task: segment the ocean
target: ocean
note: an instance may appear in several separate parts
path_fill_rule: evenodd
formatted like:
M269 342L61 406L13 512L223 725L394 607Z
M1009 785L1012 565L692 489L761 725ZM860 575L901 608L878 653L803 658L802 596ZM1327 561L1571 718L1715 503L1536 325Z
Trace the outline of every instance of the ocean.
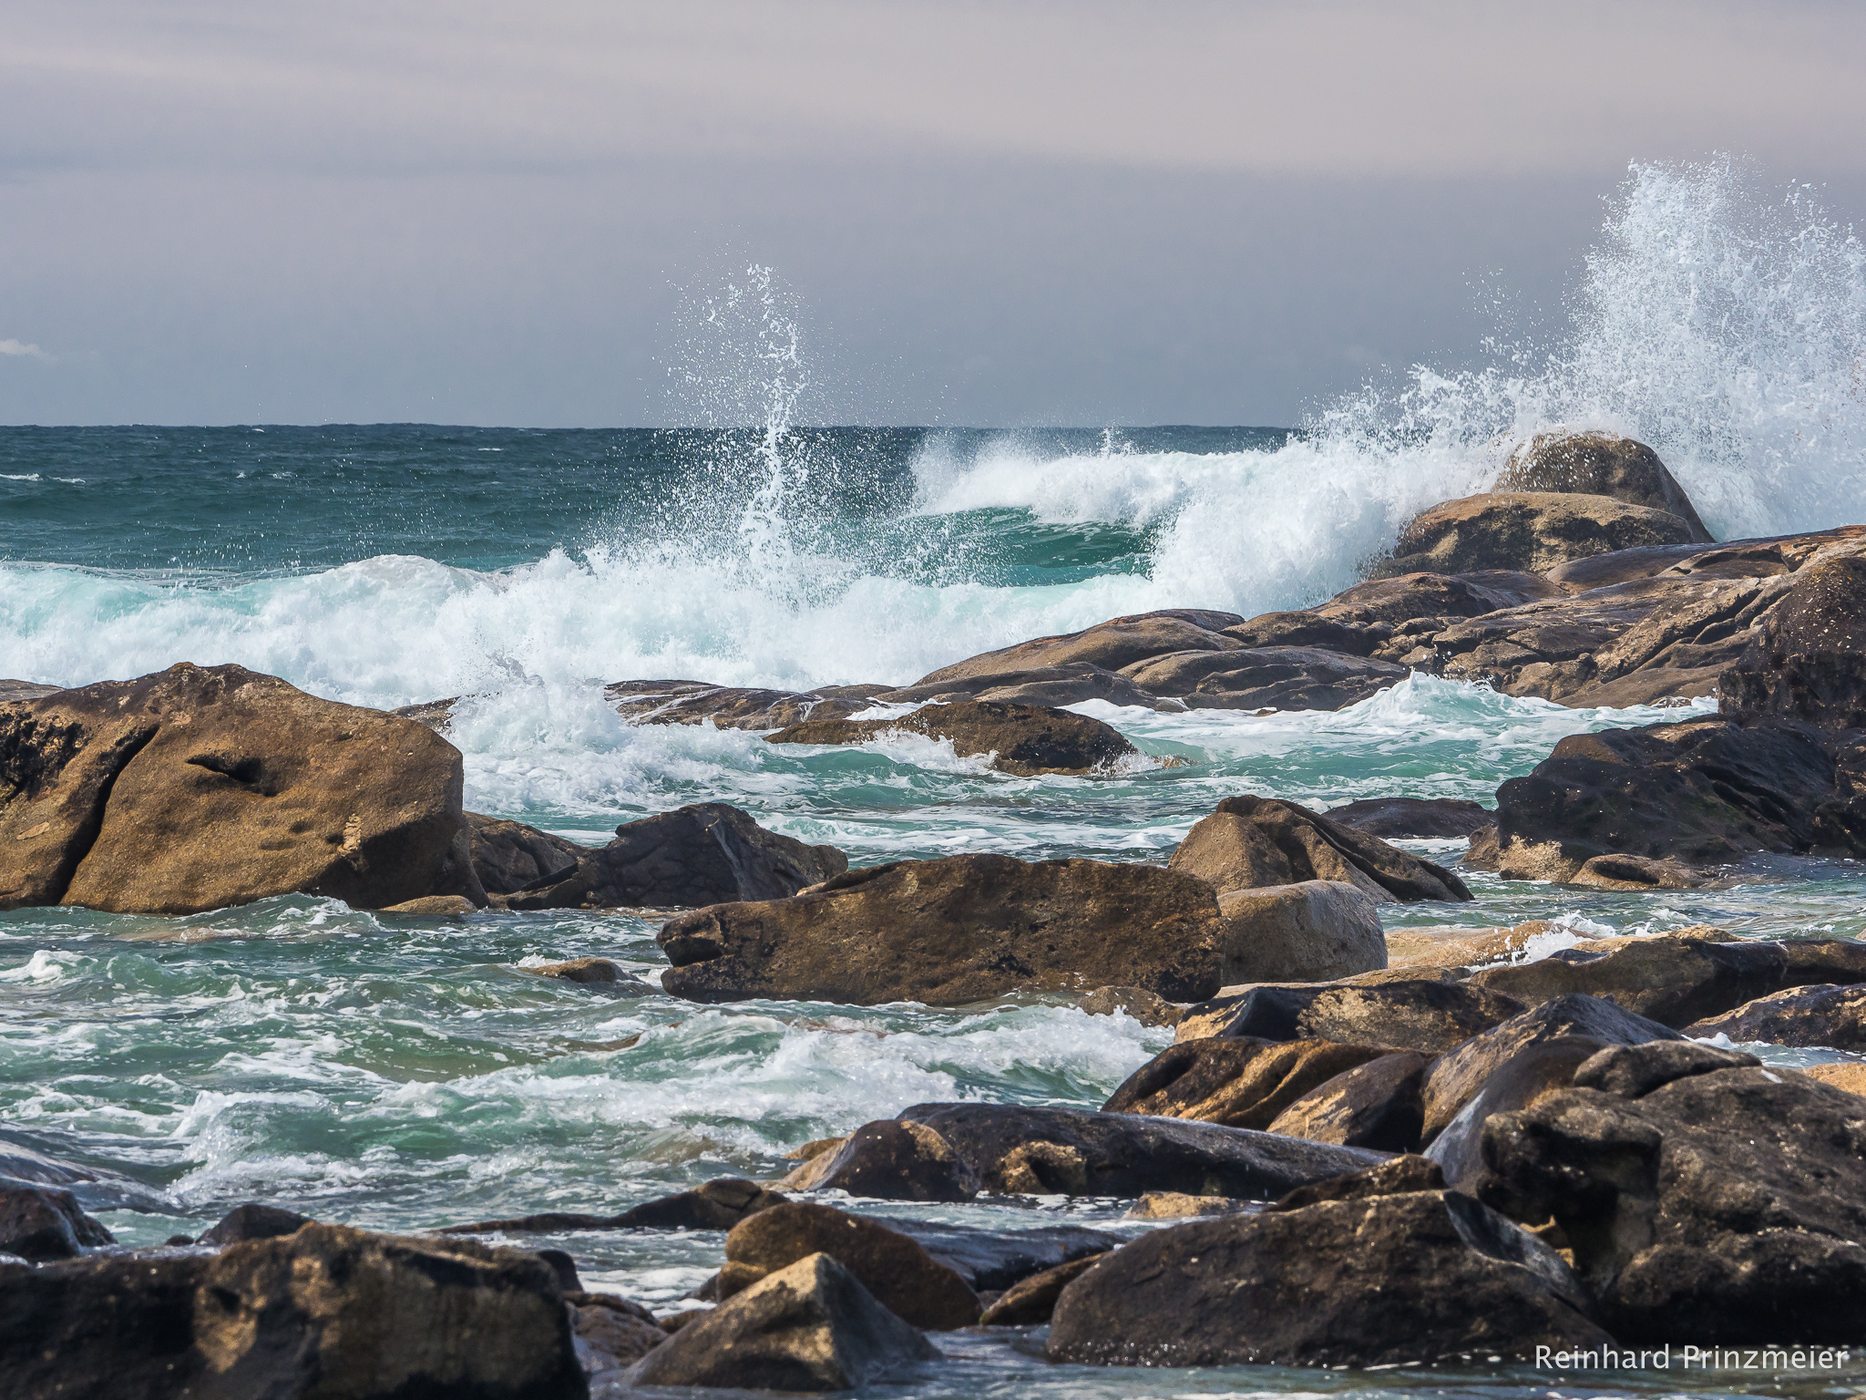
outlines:
M1154 607L1218 608L1246 614L1316 602L1355 580L1418 508L1484 487L1529 430L1575 422L1627 432L1655 445L1720 538L1866 521L1866 259L1857 238L1802 202L1746 196L1740 171L1716 164L1637 170L1609 213L1558 334L1537 350L1491 346L1475 368L1412 371L1287 428L1135 427L1005 430L809 426L796 361L773 356L765 423L661 430L543 430L412 425L0 429L0 677L68 685L141 674L180 661L241 663L342 701L385 707L459 695L451 737L465 757L468 806L597 843L618 823L696 800L727 800L782 833L841 846L856 865L966 851L1156 861L1223 796L1252 791L1324 806L1372 796L1491 797L1569 733L1678 718L1711 702L1580 711L1420 675L1341 713L1158 713L1089 703L1149 760L1108 778L1009 778L932 740L900 738L828 753L771 746L745 731L626 725L601 701L602 682L650 677L783 686L912 679L977 651ZM528 964L598 953L654 977L654 922L570 911L423 923L288 897L181 919L31 909L0 914L0 1128L50 1153L128 1173L159 1191L159 1209L101 1213L122 1241L152 1244L254 1198L365 1227L407 1228L548 1210L608 1211L719 1175L776 1176L792 1148L926 1100L969 1098L1097 1106L1172 1033L1039 1000L947 1009L611 999L524 972ZM1749 866L1720 888L1649 895L1558 889L1471 873L1473 905L1386 907L1388 927L1552 920L1545 950L1591 935L1715 924L1752 937L1866 929L1866 876L1849 863ZM1107 1372L1049 1365L1015 1337L942 1337L948 1361L872 1395L1551 1394L1550 1378L1500 1366L1408 1372ZM717 1235L594 1233L566 1240L588 1282L668 1311L718 1265ZM1071 1219L1132 1231L1117 1203L1056 1198L958 1207L882 1206L881 1213L1016 1225ZM1769 1377L1693 1375L1692 1388L1778 1394ZM1615 1393L1677 1393L1678 1376L1615 1376ZM1797 1394L1845 1393L1866 1376L1784 1381ZM1771 1049L1783 1064L1842 1056Z

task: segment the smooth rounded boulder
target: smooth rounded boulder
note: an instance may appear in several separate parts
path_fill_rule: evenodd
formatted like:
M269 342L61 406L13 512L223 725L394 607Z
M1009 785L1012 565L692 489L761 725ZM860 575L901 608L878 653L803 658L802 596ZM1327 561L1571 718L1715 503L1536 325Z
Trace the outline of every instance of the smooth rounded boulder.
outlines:
M1713 540L1686 492L1652 448L1634 439L1603 432L1549 432L1535 435L1513 451L1496 483L1496 490L1507 492L1561 492L1603 496L1676 515L1690 527L1696 540L1707 542Z
M1081 775L1110 771L1120 762L1137 757L1137 751L1116 729L1092 717L1041 706L998 701L964 700L923 706L903 716L878 719L810 718L765 736L773 744L850 745L893 734L907 734L949 742L958 756L989 756L993 768L1021 777L1048 774Z
M1702 532L1671 512L1586 493L1527 491L1497 491L1445 502L1416 515L1402 530L1382 573L1401 574L1425 571L1453 574L1490 570L1546 572L1564 564L1602 554L1640 547L1692 544L1703 540Z
M1200 880L1153 866L1080 860L1026 862L1003 856L972 855L903 862L849 872L789 899L715 905L670 921L657 938L673 966L662 978L665 991L694 1001L721 1002L748 998L818 1000L864 1005L903 1000L953 1006L1015 991L1081 989L1112 985L1142 988L1174 1001L1195 1001L1222 986L1224 926L1212 888Z
M1387 941L1373 900L1359 888L1341 881L1313 880L1294 884L1229 891L1219 895L1219 907L1224 920L1224 974L1228 982L1289 981L1326 981L1387 967Z
M328 896L358 907L379 908L433 895L459 895L481 905L486 898L471 863L459 751L417 722L314 697L278 679L234 666L202 667L184 663L134 681L99 683L0 707L0 908L62 904L122 913L184 914L293 893Z

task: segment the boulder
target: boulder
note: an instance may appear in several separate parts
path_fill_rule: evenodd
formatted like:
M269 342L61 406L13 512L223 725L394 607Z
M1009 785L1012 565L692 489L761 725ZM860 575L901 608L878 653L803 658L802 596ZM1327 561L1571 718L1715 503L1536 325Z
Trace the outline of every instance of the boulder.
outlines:
M1081 996L1074 1003L1089 1015L1124 1015L1146 1026L1163 1027L1175 1026L1184 1008L1144 989L1129 987L1100 987Z
M1866 1101L1801 1075L1768 1070L1751 1057L1687 1041L1659 1041L1602 1050L1580 1067L1570 1088L1549 1094L1522 1111L1492 1117L1484 1130L1485 1198L1521 1220L1553 1220L1602 1309L1603 1321L1621 1341L1708 1345L1819 1343L1850 1344L1866 1332Z
M726 1264L720 1279L720 1295L725 1298L814 1254L826 1254L849 1271L882 1305L913 1326L930 1330L951 1330L976 1324L982 1308L967 1280L929 1254L915 1239L875 1220L810 1202L787 1202L756 1213L733 1228L726 1238Z
M976 700L925 705L901 717L861 720L845 718L804 720L766 736L769 743L824 745L859 744L887 734L911 734L950 742L959 756L989 755L994 768L1020 776L1047 774L1085 774L1108 771L1122 761L1137 757L1137 750L1112 727L1091 717L1035 705Z
M1296 1188L1267 1206L1268 1211L1290 1211L1330 1201L1359 1201L1414 1192L1442 1190L1447 1185L1437 1162L1414 1153L1406 1153L1357 1171Z
M985 1326L1034 1326L1049 1323L1057 1300L1065 1287L1090 1269L1106 1255L1102 1252L1058 1265L1020 1281L1007 1289L984 1310L979 1322Z
M1328 820L1378 838L1466 839L1496 822L1495 812L1474 801L1458 799L1377 798L1356 800L1328 810Z
M655 989L649 983L629 972L611 959L590 956L520 968L529 974L591 987L615 995L632 997L652 994Z
M673 966L662 978L665 991L691 1000L808 999L863 1005L902 1000L953 1006L1014 991L1136 986L1178 1002L1208 996L1223 983L1223 924L1212 888L1197 879L1153 866L1077 860L1026 862L1003 856L971 855L924 861L904 861L847 873L791 899L717 905L672 920L658 939Z
M1420 1146L1423 1118L1423 1078L1431 1057L1414 1051L1391 1052L1334 1076L1290 1103L1268 1126L1269 1132L1323 1142L1388 1152L1413 1152Z
M87 1248L111 1244L114 1238L102 1224L86 1214L69 1191L59 1187L0 1181L0 1256L9 1255L35 1262L76 1258Z
M1149 695L1179 700L1188 709L1294 710L1336 711L1358 703L1408 678L1409 670L1391 662L1309 646L1266 646L1233 650L1196 649L1149 658L1123 667L1119 675Z
M1611 855L1646 857L1703 868L1762 852L1848 854L1866 853L1866 815L1855 811L1854 782L1866 773L1866 756L1836 748L1818 732L1799 725L1703 719L1630 730L1607 730L1564 738L1531 774L1504 782L1498 792L1499 871L1507 878L1571 881L1593 858Z
M764 829L746 812L724 803L699 803L621 825L608 846L584 850L573 870L558 880L508 896L505 902L514 909L692 907L733 901L780 899L846 871L847 858L832 846L807 844Z
M1470 1197L1443 1190L1408 1192L1193 1223L1152 1233L1107 1256L1064 1289L1055 1306L1047 1350L1053 1360L1097 1364L1186 1366L1240 1364L1379 1366L1501 1355L1528 1358L1538 1346L1581 1347L1611 1344L1591 1315L1590 1303L1559 1254Z
M1009 1194L1115 1196L1134 1199L1149 1191L1170 1191L1270 1200L1297 1185L1371 1164L1377 1153L1283 1138L1260 1132L1171 1118L1048 1107L970 1103L922 1104L903 1111L899 1119L932 1129L970 1169L986 1190Z
M618 1229L728 1230L754 1213L785 1203L786 1196L747 1179L719 1178L681 1192L643 1202L617 1214L550 1212L447 1226L436 1234L539 1234Z
M466 813L471 835L471 859L475 871L488 894L505 895L557 881L572 873L589 848L520 823L472 812Z
M667 1339L668 1333L646 1310L614 1295L582 1293L569 1300L573 1331L581 1360L596 1393L624 1385L627 1368Z
M1686 1034L1697 1039L1723 1035L1735 1042L1764 1042L1797 1047L1824 1047L1847 1050L1866 1050L1866 984L1841 985L1819 984L1788 989L1759 997L1723 1014L1702 1019L1684 1028Z
M1535 962L1486 969L1472 975L1468 984L1533 1004L1575 993L1602 998L1638 1015L1676 1029L1727 1012L1759 997L1791 987L1866 982L1866 941L1840 939L1711 941L1688 936L1631 940L1602 954L1572 949Z
M1426 571L1451 574L1488 570L1544 572L1571 561L1634 547L1699 543L1703 533L1670 512L1585 493L1526 491L1490 492L1442 503L1413 518L1401 531L1392 556L1380 572L1398 574Z
M937 1355L923 1335L877 1302L852 1273L827 1255L815 1254L766 1277L703 1316L694 1317L643 1358L629 1373L630 1384L640 1387L705 1387L817 1392L851 1389Z
M1214 1038L1181 1042L1167 1048L1126 1080L1104 1105L1103 1112L1141 1113L1219 1123L1234 1127L1265 1129L1297 1098L1347 1070L1382 1056L1381 1049L1308 1040L1277 1042L1240 1038Z
M1143 1194L1125 1214L1124 1219L1150 1221L1181 1220L1245 1212L1253 1208L1255 1203L1234 1198L1196 1195L1182 1192L1156 1191Z
M115 912L186 914L293 892L334 897L360 907L379 908L434 894L485 900L470 863L460 753L424 725L310 696L282 681L237 667L180 665L136 681L103 683L0 706L0 908L56 904L79 905Z
M1522 1011L1524 1003L1489 987L1433 979L1400 977L1389 980L1298 986L1262 985L1192 1009L1181 1023L1181 1039L1199 1033L1283 1041L1313 1039L1439 1054Z
M974 1199L982 1187L975 1172L936 1131L920 1123L881 1119L861 1126L850 1136L813 1155L783 1181L784 1186L798 1190L839 1190L853 1197L936 1202L959 1202Z
M1853 1095L1866 1098L1866 1062L1850 1061L1846 1062L1816 1064L1807 1067L1801 1072L1809 1077Z
M1757 627L1754 641L1718 681L1722 713L1740 719L1767 717L1843 729L1866 729L1866 558L1841 555L1808 565L1797 574L1791 587Z
M310 1217L291 1210L256 1202L248 1202L232 1208L215 1224L198 1237L197 1243L219 1247L250 1240L275 1238L291 1235L304 1226L313 1223Z
M933 671L916 683L918 687L947 684L1084 662L1113 672L1146 659L1184 651L1238 649L1242 644L1224 634L1222 628L1244 621L1233 614L1195 610L1168 610L1151 613L1118 617L1079 632L1043 637L975 656Z
M1695 540L1708 542L1712 539L1685 491L1650 447L1633 439L1602 432L1548 432L1535 435L1512 453L1496 484L1496 490L1511 492L1554 492L1598 495L1672 514L1687 523Z
M126 1176L101 1168L81 1165L54 1157L10 1136L0 1134L0 1187L25 1183L67 1188L79 1203L90 1210L124 1209L161 1214L175 1213L175 1203L158 1192Z
M1219 895L1219 909L1225 920L1225 977L1239 981L1326 981L1386 967L1387 944L1373 899L1354 885L1329 879L1230 891Z
M215 1255L109 1255L27 1269L0 1269L0 1371L21 1394L50 1397L99 1395L319 1397L323 1400L380 1400L417 1395L470 1395L488 1400L581 1400L587 1393L561 1291L549 1265L533 1255L312 1224L289 1236L234 1243Z
M955 1271L980 1296L999 1293L1036 1274L1079 1259L1106 1252L1122 1243L1122 1238L1107 1231L1082 1226L1056 1225L1015 1228L958 1224L942 1221L889 1218L886 1224L917 1241L931 1257Z
M1456 875L1433 863L1411 855L1295 803L1246 795L1223 799L1213 814L1196 823L1171 857L1169 868L1204 879L1221 893L1317 880L1343 882L1354 886L1377 902L1470 899L1470 893Z

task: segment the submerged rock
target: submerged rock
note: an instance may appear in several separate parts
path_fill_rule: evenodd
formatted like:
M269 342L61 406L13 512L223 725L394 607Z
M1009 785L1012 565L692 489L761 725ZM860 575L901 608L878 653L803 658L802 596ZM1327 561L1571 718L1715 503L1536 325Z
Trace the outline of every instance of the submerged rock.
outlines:
M642 1387L693 1386L810 1392L849 1390L938 1354L922 1334L880 1304L848 1269L820 1252L771 1274L704 1315L696 1316L643 1358L629 1373L630 1384Z
M1211 1038L1181 1042L1164 1050L1126 1080L1102 1107L1104 1112L1139 1113L1212 1122L1238 1127L1266 1130L1283 1110L1310 1090L1352 1068L1383 1056L1381 1049L1309 1039L1283 1043L1243 1038Z
M676 907L709 905L728 901L780 899L846 871L847 858L832 846L807 844L767 830L741 809L722 803L699 803L621 825L607 847L584 849L572 871L558 879L505 897L506 904L515 909Z
M1572 1087L1546 1096L1525 1110L1492 1118L1484 1129L1485 1197L1521 1220L1554 1219L1581 1275L1601 1302L1603 1319L1621 1341L1707 1344L1850 1343L1866 1330L1866 1101L1797 1074L1772 1071L1746 1056L1687 1041L1662 1041L1601 1051L1579 1068Z
M214 909L287 893L319 894L371 909L437 894L485 900L470 862L460 753L430 730L411 721L313 697L275 678L236 667L179 665L136 681L103 683L0 706L0 908L54 904L80 905L113 912L175 914Z
M1635 547L1701 543L1705 536L1676 514L1597 495L1570 492L1500 491L1445 502L1419 514L1402 529L1391 559L1382 572L1402 573L1425 571L1453 574L1490 570L1544 572L1571 561Z
M855 745L887 734L902 733L949 741L960 756L990 755L993 767L1015 775L1082 774L1103 771L1126 759L1137 757L1136 749L1111 726L1090 717L1034 705L974 700L926 705L904 716L882 719L812 719L793 724L766 737L772 744Z
M1555 1252L1478 1202L1455 1192L1422 1190L1198 1222L1155 1232L1106 1256L1063 1290L1054 1310L1047 1352L1054 1360L1119 1365L1389 1365L1498 1354L1527 1357L1538 1347L1609 1345L1610 1339L1593 1320L1585 1292Z
M630 997L651 994L655 989L644 980L628 972L613 960L592 956L521 968L532 975L584 985L615 995Z
M1213 813L1196 824L1174 852L1169 868L1204 879L1221 893L1316 880L1347 882L1378 902L1425 900L1469 900L1471 894L1455 874L1431 862L1405 853L1375 837L1350 828L1295 803L1247 795L1224 799Z
M1026 862L1002 856L974 855L896 863L847 873L791 899L716 905L668 922L658 940L674 966L662 978L665 991L694 1000L807 999L866 1005L901 999L953 1006L1012 991L1117 985L1140 987L1179 1002L1208 995L1222 983L1223 926L1214 892L1200 880L1151 866L1078 860Z

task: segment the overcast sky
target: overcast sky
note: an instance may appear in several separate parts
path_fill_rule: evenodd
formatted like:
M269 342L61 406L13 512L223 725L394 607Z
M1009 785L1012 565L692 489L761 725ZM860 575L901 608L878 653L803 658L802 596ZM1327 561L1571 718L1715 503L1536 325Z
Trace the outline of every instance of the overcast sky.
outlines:
M1663 0L1540 4L1149 0L527 0L318 0L8 0L0 53L0 422L290 422L408 420L545 425L642 424L694 417L666 387L686 305L753 260L775 266L799 302L819 416L890 423L1284 423L1385 365L1459 360L1492 325L1484 290L1495 283L1548 303L1570 278L1628 161L1742 152L1772 179L1815 181L1839 216L1866 221L1866 4Z

